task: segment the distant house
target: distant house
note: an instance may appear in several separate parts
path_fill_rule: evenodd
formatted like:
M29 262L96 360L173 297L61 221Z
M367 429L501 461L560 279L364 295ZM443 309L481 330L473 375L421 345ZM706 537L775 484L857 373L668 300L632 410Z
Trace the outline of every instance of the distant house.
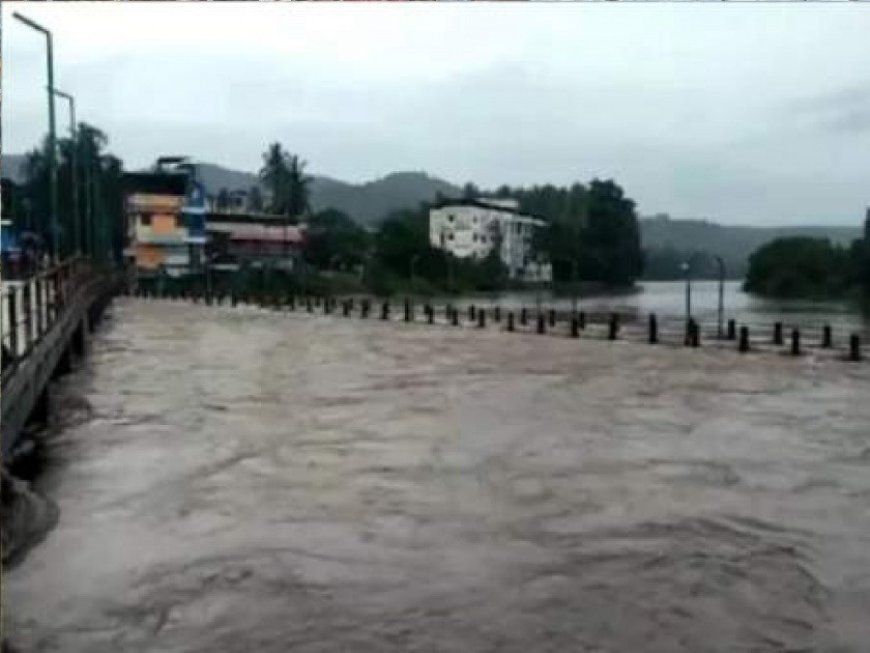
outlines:
M548 262L536 259L533 254L532 243L534 231L545 226L544 220L519 212L517 200L497 198L479 198L475 199L448 200L431 207L429 213L429 228L430 244L434 247L447 251L460 258L484 258L491 252L494 246L498 246L501 260L507 268L510 278L533 282L548 281L552 278L551 266Z
M300 256L304 241L304 232L301 227L287 224L284 217L269 214L235 211L211 211L206 216L206 221L211 265L218 269L234 270L244 264L256 267L267 266L285 269L293 269Z
M150 277L163 273L175 277L201 273L204 259L206 199L203 187L194 179L193 170L180 156L158 160L152 171L124 173L125 217L127 224L127 243L124 256L138 277Z

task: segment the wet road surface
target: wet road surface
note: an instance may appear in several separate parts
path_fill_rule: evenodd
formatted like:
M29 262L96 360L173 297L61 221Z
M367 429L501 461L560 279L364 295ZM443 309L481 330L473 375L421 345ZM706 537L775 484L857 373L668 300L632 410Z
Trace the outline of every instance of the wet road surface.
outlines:
M870 366L819 358L677 349L417 325L118 299L85 367L65 379L60 390L67 426L52 444L50 465L39 486L60 505L59 526L4 578L4 633L23 651L105 652L319 651L866 651L870 628Z

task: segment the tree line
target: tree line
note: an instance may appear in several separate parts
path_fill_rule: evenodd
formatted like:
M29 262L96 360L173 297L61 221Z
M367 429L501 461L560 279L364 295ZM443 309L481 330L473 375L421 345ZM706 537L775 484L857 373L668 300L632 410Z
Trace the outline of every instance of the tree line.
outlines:
M769 297L824 299L830 298L861 297L865 300L870 299L870 209L868 209L863 238L856 239L847 247L834 244L828 239L805 237L780 238L762 246L750 256L748 273L743 288L750 292Z
M108 151L108 137L99 128L80 122L74 137L58 138L54 154L57 171L58 213L52 224L50 200L50 166L52 154L49 138L45 138L42 144L25 155L23 184L5 200L4 214L14 216L16 230L23 234L28 234L38 241L37 247L63 258L79 252L103 262L121 262L126 232L123 219L124 207L122 183L123 165L121 159ZM74 179L78 187L78 202L74 202ZM51 251L55 240L58 244L58 252Z
M500 290L511 285L497 245L483 259L459 258L429 244L428 203L390 213L373 229L362 228L352 217L332 208L312 214L310 207L310 178L306 173L307 162L275 141L264 151L259 176L261 184L249 191L249 206L283 217L286 224L306 223L306 241L297 275L307 278L346 276L362 287L384 293L408 290L423 292L455 292ZM544 219L546 225L534 234L533 256L551 262L556 285L589 282L611 287L632 285L644 267L635 204L613 180L594 180L587 184L576 183L566 187L550 185L511 188L506 185L486 193L467 183L463 193L466 200L488 195L517 200L521 212ZM99 129L81 122L75 139L58 139L59 229L62 255L71 254L77 246L85 253L121 263L126 236L121 160L107 151L108 138ZM23 188L12 213L50 243L48 141L27 155ZM71 198L73 160L80 185L78 215L88 215L84 227L77 224ZM217 205L228 208L231 193L225 189L218 193Z

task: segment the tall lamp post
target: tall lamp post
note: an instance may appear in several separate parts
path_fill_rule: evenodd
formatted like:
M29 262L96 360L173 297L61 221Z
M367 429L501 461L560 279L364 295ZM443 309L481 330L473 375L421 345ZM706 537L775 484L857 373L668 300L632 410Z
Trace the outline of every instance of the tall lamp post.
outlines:
M724 284L726 272L723 259L719 255L714 255L714 259L716 260L718 266L719 272L718 301L718 338L722 340L723 336L724 304Z
M70 121L70 128L72 152L72 187L74 247L77 254L82 254L82 238L81 236L82 226L79 203L78 172L78 152L77 127L75 109L75 100L72 96L58 89L54 89L54 94L68 101L69 105Z
M52 232L52 245L55 261L60 257L60 241L59 226L57 222L58 203L57 190L56 140L54 101L53 46L51 32L37 23L15 11L13 17L28 26L44 35L47 41L47 84L49 123L49 148L50 152L49 161L50 205L50 228Z
M691 266L689 261L681 263L681 268L685 275L685 313L686 331L688 334L688 329L691 318Z

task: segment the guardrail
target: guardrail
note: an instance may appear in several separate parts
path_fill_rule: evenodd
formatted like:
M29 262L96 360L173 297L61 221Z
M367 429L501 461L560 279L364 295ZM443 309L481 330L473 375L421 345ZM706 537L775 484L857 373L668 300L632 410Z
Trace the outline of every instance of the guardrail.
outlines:
M0 338L2 345L2 368L4 378L18 366L44 338L62 316L66 304L76 289L97 274L87 260L74 257L23 279L3 281L0 293Z
M233 306L247 304L272 309L353 316L391 321L418 322L456 327L495 328L508 332L607 340L627 340L652 344L692 347L709 346L732 349L744 353L750 351L779 351L799 355L809 350L823 350L847 360L857 361L867 358L865 351L870 340L866 331L834 332L831 325L822 323L809 328L782 322L767 324L738 322L733 319L727 320L720 335L718 321L702 321L700 315L688 321L683 316L610 312L561 311L543 306L539 309L527 307L507 309L496 304L448 304L415 303L407 299L394 311L390 300L374 300L369 297L344 297L298 296L288 293L211 293L198 286L188 289L143 287L136 288L136 296L200 302L207 305L228 303Z

